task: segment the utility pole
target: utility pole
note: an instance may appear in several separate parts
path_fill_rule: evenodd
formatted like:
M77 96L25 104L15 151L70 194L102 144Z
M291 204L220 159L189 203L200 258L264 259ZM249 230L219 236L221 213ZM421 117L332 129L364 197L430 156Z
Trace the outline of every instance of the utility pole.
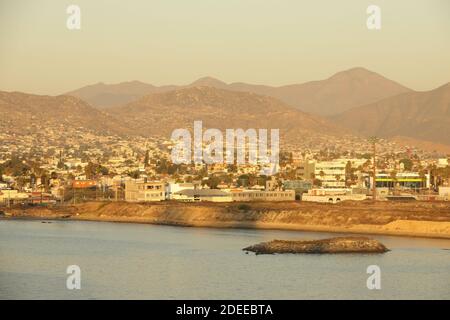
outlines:
M377 137L372 137L368 140L372 143L373 147L373 180L372 193L373 191L372 197L374 202L375 202L377 197L376 184L376 144L378 140Z

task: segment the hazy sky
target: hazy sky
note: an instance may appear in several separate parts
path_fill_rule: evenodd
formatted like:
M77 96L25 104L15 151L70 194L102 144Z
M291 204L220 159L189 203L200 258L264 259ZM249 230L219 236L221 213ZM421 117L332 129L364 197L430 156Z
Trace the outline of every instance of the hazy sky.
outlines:
M48 94L59 94L86 85L98 82L113 83L132 80L139 80L157 85L168 84L185 84L207 75L229 82L239 81L260 84L279 85L323 79L336 72L356 66L362 66L417 90L429 90L450 81L450 0L341 0L308 0L103 0L0 0L0 90ZM382 12L382 29L377 32L366 28L366 7L371 4L380 5ZM71 3L81 7L81 30L71 31L66 28L67 8Z

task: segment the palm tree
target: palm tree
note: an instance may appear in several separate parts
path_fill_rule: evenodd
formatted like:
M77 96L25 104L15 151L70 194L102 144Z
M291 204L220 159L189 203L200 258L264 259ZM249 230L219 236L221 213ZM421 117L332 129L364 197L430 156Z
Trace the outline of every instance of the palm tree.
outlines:
M373 148L373 201L376 201L377 192L376 191L376 145L379 140L376 136L373 136L369 138L369 142L372 144Z
M339 182L341 181L341 175L337 174L335 176L336 181Z
M397 182L397 172L394 170L390 172L390 176L392 180L393 178L393 190L394 194L395 194Z
M324 171L322 171L322 169L319 173L319 174L321 177L322 179L325 175Z

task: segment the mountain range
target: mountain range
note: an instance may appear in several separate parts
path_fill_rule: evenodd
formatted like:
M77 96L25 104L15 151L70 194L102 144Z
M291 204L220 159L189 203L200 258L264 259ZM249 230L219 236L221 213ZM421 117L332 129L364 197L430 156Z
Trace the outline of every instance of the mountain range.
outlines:
M0 91L0 130L3 132L13 132L27 134L32 134L46 127L59 127L63 130L68 127L73 128L78 128L97 132L119 134L131 134L132 130L124 126L121 121L110 115L91 106L80 99L70 96L55 96L39 95L16 92L8 92Z
M363 136L376 136L394 139L408 143L420 144L433 148L441 144L450 145L450 83L429 91L420 92L414 91L363 68L354 68L336 74L325 80L309 82L303 84L280 87L263 86L240 83L227 84L211 77L202 78L186 86L154 86L136 81L110 85L100 83L73 91L69 95L45 96L14 92L0 92L0 130L30 132L34 131L37 123L43 124L80 127L95 131L121 134L168 135L176 128L190 128L195 120L203 120L204 126L222 129L231 128L279 128L281 135L291 139L302 139L306 137L331 136L339 137L351 133Z
M249 128L280 129L280 135L284 141L291 141L295 139L320 139L326 136L340 136L349 132L333 124L326 119L305 113L287 105L277 99L252 93L225 90L209 87L195 86L144 96L121 107L111 107L104 111L96 109L80 99L72 96L47 96L13 92L0 92L0 131L32 134L50 127L57 130L64 130L68 128L86 130L104 134L137 135L151 136L156 135L170 137L172 130L179 128L191 128L195 120L202 120L205 128L234 129L241 128L245 130Z
M377 102L348 110L343 113L331 118L338 124L366 136L392 137L401 136L439 143L450 144L450 82L438 88L430 91L420 92L409 92L381 100Z
M178 86L163 86L159 87L138 81L131 81L115 84L106 84L101 82L91 85L89 85L73 91L64 94L79 98L87 102L91 105L99 109L106 109L110 107L120 106L138 99L143 96L153 93L170 91L178 88Z
M108 109L109 113L122 120L124 124L135 129L139 133L145 135L152 135L157 134L169 136L175 128L191 128L195 120L202 120L204 127L213 128L224 130L228 128L234 129L239 128L246 129L251 128L280 129L280 135L290 140L321 135L342 135L348 131L338 127L326 119L302 112L274 98L247 92L232 91L205 86L196 86L174 90L167 92L150 94L123 106Z
M164 92L189 87L206 86L225 90L250 92L279 99L283 102L302 111L323 116L335 115L349 109L373 102L402 93L412 91L407 88L374 72L358 67L337 73L325 80L313 81L300 84L294 84L277 87L264 85L257 85L238 82L229 84L211 77L200 78L192 83L184 86L167 85L159 87L137 81L125 82L117 84L109 84L100 83L88 86L66 93L84 100L94 106L102 109L122 105L133 101L147 94Z

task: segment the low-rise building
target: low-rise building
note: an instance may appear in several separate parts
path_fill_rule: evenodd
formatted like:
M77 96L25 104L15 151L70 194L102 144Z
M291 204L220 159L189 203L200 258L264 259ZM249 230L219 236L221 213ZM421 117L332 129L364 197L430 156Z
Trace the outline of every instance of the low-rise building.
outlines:
M280 189L280 185L278 180L273 176L271 176L269 180L268 178L266 182L265 189L267 191L273 191L278 190Z
M345 187L346 166L346 162L342 160L338 160L334 161L327 161L315 162L314 173L315 178L320 180L322 187L327 188L341 188Z
M283 182L283 189L286 190L292 190L295 192L297 201L298 200L302 200L301 199L302 194L308 192L312 187L312 183L311 181L299 180L286 180L284 181Z
M314 174L315 166L315 161L310 160L306 160L297 164L297 176L304 180L308 180L312 181L314 178L315 172Z
M173 193L173 199L182 201L193 202L201 201L218 202L230 202L233 200L231 194L228 192L216 189L186 189Z
M439 196L443 198L442 199L446 200L450 200L450 188L449 186L443 187L445 186L440 186L439 189Z
M295 201L295 190L275 191L260 191L244 190L242 191L237 191L231 192L232 200L240 202L257 201Z
M309 193L302 195L302 201L331 203L333 204L338 203L342 201L346 201L350 200L355 201L361 201L367 199L367 196L364 194L353 194L351 189L343 188L323 188L319 189L312 189L307 192Z
M16 203L26 202L29 198L29 194L20 192L18 190L8 189L3 189L1 190L0 191L0 205L10 205Z
M175 194L180 191L184 190L188 190L196 189L197 185L193 183L173 183L171 182L166 185L166 199L176 199L176 198Z
M165 190L165 183L157 181L153 182L136 182L132 180L125 182L125 201L139 202L162 201L166 199Z
M401 172L393 176L387 173L377 173L376 178L376 184L377 188L386 188L391 189L395 188L417 190L431 187L430 186L430 174L426 174L421 176L418 172ZM370 186L374 185L372 176L370 179Z
M444 168L448 166L449 164L449 162L447 158L439 158L437 161L436 167L437 166L439 168Z

